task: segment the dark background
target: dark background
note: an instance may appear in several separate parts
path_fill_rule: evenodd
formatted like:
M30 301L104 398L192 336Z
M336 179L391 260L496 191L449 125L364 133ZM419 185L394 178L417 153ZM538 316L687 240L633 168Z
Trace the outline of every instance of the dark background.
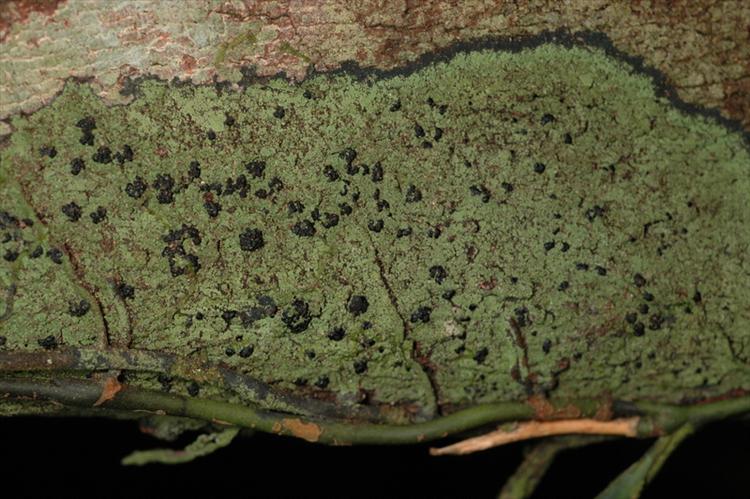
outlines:
M516 444L462 457L432 457L428 455L429 445L398 447L327 447L289 438L261 434L237 440L227 448L188 464L173 466L121 467L118 461L132 450L169 446L177 448L190 442L195 433L172 443L165 443L140 433L136 422L93 419L0 418L0 480L5 494L15 497L149 497L159 495L194 497L200 492L209 492L205 497L301 497L429 497L492 498L521 460L523 444ZM686 441L667 463L644 497L676 497L745 498L750 496L750 425L737 422L725 422L710 426ZM620 440L569 451L560 455L537 491L537 498L592 497L648 448L650 441Z

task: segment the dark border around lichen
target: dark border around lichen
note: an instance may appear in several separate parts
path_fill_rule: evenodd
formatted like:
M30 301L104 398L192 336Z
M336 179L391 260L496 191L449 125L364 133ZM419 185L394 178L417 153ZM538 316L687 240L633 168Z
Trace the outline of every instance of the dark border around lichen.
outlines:
M309 65L304 79L293 84L299 85L315 76L333 76L342 74L353 76L356 80L364 82L375 79L384 79L410 75L426 67L437 63L450 61L455 55L486 50L514 53L536 48L546 44L553 44L568 48L577 47L589 47L601 49L606 55L626 64L636 73L648 77L657 97L666 98L673 107L686 114L706 118L740 135L746 147L750 150L750 130L746 130L740 121L722 116L720 110L684 101L662 71L647 64L642 56L631 55L617 48L606 33L587 30L572 32L565 28L547 31L534 35L523 35L508 37L490 36L455 42L443 48L422 54L412 61L391 69L382 69L371 66L362 66L356 61L348 60L341 63L339 68L327 71L320 71ZM174 78L169 80L152 75L134 77L125 76L120 94L127 97L139 97L142 83L149 81L167 82L175 87L188 86L214 86L219 93L232 90L233 83L229 81L218 81L216 74L212 83L194 83L189 79ZM276 80L291 81L284 70L270 76L258 76L254 65L239 67L242 77L236 84L243 89L255 84L261 84ZM20 111L2 120L13 130L10 120L13 116L31 116L35 111ZM69 77L65 82L90 83L96 77ZM63 92L60 88L43 108L50 104ZM4 145L12 133L0 138L0 146Z

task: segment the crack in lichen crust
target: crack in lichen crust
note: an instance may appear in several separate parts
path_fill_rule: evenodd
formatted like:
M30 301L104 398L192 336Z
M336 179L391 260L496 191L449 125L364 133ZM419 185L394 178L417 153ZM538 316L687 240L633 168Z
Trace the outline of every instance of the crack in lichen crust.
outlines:
M458 53L415 70L378 77L346 74L314 75L298 85L277 78L248 85L241 91L146 80L130 105L106 107L86 83L69 82L54 103L32 115L13 119L14 133L0 155L1 242L0 348L23 351L99 345L166 352L244 373L277 389L348 405L399 406L402 417L424 419L453 407L538 396L678 400L750 388L747 249L750 242L750 157L741 135L706 117L686 114L654 89L652 80L597 48L544 44L514 53L487 49ZM208 376L183 384L144 373L125 373L133 384L197 395L229 396Z

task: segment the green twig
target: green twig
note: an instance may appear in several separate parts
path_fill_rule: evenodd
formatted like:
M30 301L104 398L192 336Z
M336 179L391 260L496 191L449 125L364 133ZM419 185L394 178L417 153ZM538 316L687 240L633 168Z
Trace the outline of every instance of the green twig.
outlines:
M329 444L404 444L435 440L493 423L534 419L536 415L534 408L526 403L510 402L480 405L426 422L401 425L364 423L318 418L309 418L283 413L267 411L251 406L197 398L188 398L125 385L116 396L102 405L104 409L123 411L146 411L163 415L180 416L221 423L272 433L299 437L307 440ZM63 405L91 409L101 394L102 385L94 381L62 378L48 381L25 378L0 378L0 393L19 398L48 399ZM704 422L750 412L750 397L746 397L690 407L649 404L643 411L641 436L652 436L660 428L671 428L679 420ZM593 401L577 401L578 408L584 408L580 417L591 417L597 406ZM671 415L678 420L667 419Z
M134 452L122 459L122 465L133 465L140 466L153 463L170 464L179 464L189 462L195 459L212 453L221 448L225 447L230 444L241 429L234 427L217 432L199 435L196 440L181 450L167 449L154 449Z
M574 436L555 437L543 440L528 448L524 455L523 461L504 485L499 495L499 499L524 499L530 497L534 492L559 453L566 450L584 446L610 439L609 437L585 435L587 436L572 435Z
M633 499L639 497L644 487L653 480L669 457L684 439L694 432L694 427L690 424L685 424L672 434L659 438L645 454L636 462L609 484L606 489L598 495L596 499Z

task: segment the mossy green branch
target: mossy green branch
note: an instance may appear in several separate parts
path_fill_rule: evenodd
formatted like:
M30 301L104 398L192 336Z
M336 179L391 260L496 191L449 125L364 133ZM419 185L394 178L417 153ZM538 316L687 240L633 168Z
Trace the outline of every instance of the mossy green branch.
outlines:
M165 415L186 417L282 435L298 437L313 442L337 445L368 444L410 444L435 440L479 428L492 423L526 420L536 418L536 411L530 404L513 402L479 405L425 422L401 425L358 423L304 417L262 410L249 406L199 398L190 398L125 386L113 398L101 406L108 411L145 411ZM645 437L652 436L657 429L682 427L687 423L694 428L707 422L750 412L750 395L731 400L726 400L698 406L680 408L668 405L643 404L639 436ZM68 407L91 408L101 395L102 385L94 381L60 378L50 381L43 381L27 378L7 378L0 378L0 394L19 399L47 399ZM570 402L581 409L581 417L591 417L598 402L582 400Z

